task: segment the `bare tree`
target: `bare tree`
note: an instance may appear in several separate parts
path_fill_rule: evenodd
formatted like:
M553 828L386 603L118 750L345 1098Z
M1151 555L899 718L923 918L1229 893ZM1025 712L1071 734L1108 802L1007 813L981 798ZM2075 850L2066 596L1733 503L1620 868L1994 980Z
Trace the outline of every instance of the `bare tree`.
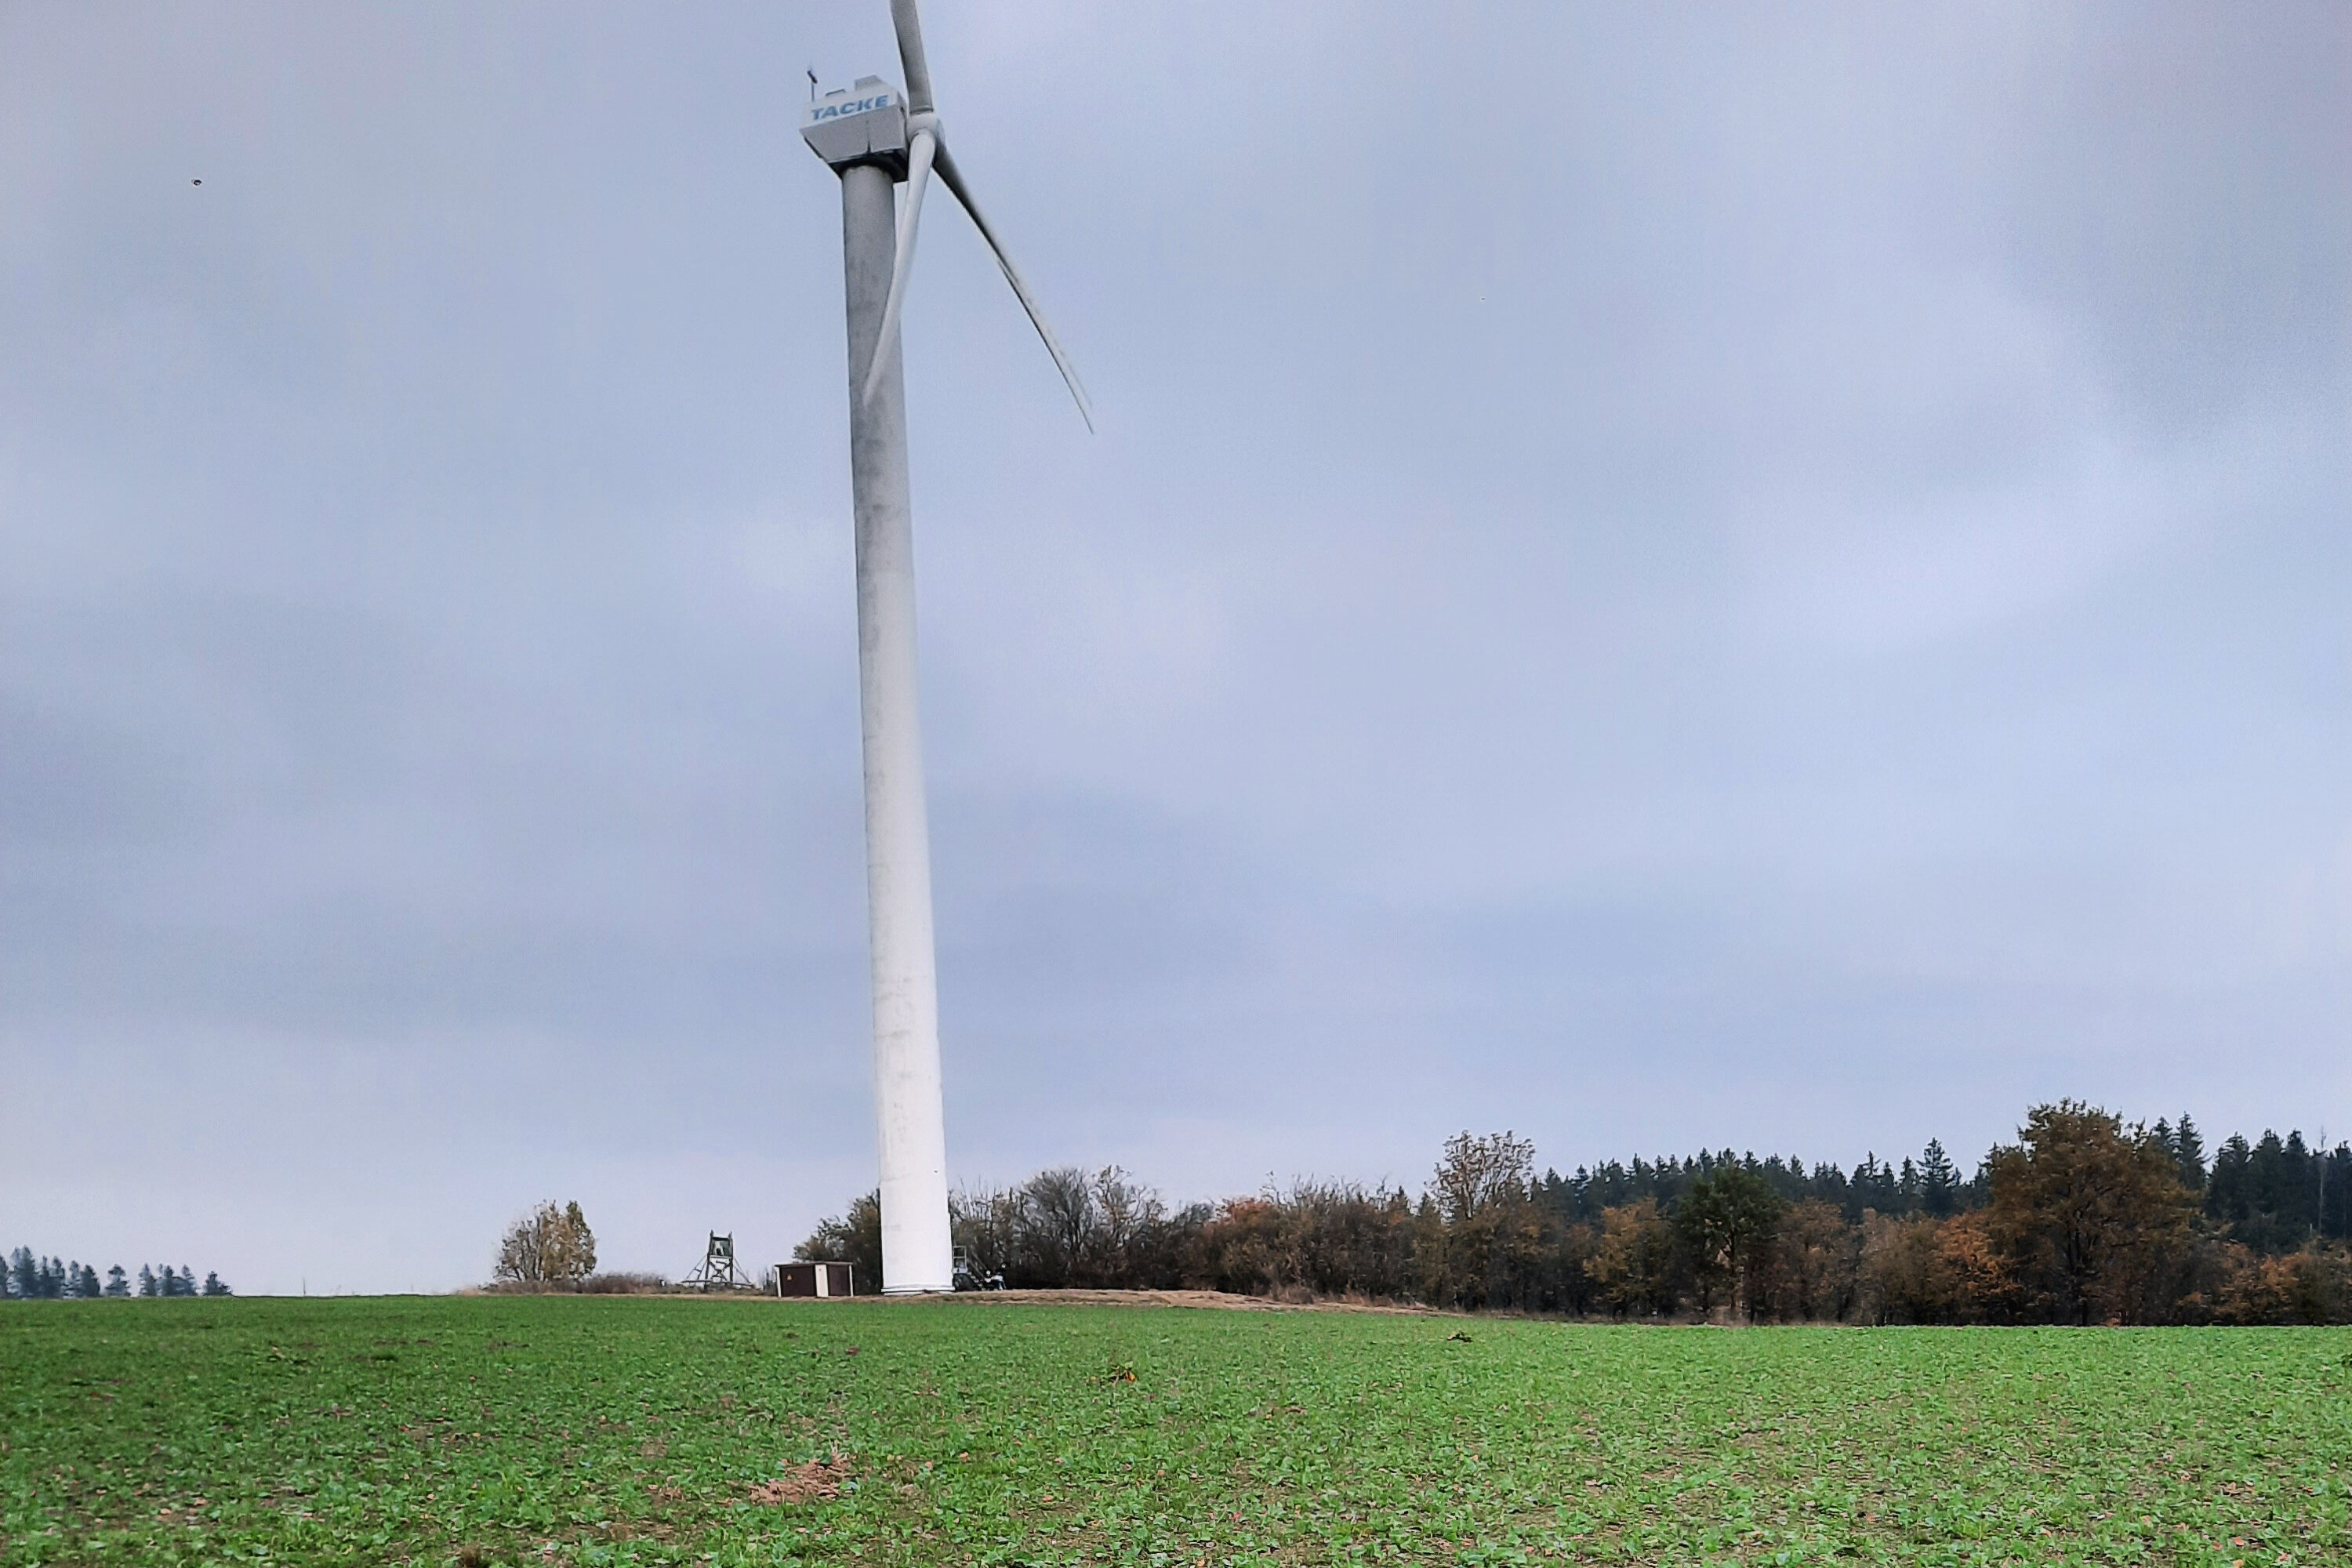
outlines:
M576 1285L594 1272L596 1258L594 1238L576 1201L561 1207L548 1200L509 1226L501 1242L493 1277L500 1281L526 1285Z
M1163 1220L1164 1207L1157 1194L1115 1164L1097 1171L1093 1181L1095 1224L1087 1271L1108 1286L1133 1285L1134 1265L1150 1234Z
M1535 1150L1531 1141L1519 1140L1509 1131L1476 1138L1466 1131L1447 1141L1431 1184L1446 1222L1456 1225L1496 1205L1524 1200L1532 1176Z
M1075 1167L1059 1167L1038 1173L1022 1186L1024 1252L1039 1283L1052 1287L1071 1286L1087 1262L1099 1219L1093 1184L1086 1173Z
M974 1281L1003 1283L1017 1275L1021 1260L1024 1209L1019 1191L982 1186L962 1188L950 1194L951 1235L964 1267Z

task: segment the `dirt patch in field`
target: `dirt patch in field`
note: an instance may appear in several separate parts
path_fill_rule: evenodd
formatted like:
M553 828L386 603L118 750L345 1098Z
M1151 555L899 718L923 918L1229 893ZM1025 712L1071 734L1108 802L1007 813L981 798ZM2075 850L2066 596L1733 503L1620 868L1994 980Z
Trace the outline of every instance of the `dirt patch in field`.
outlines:
M772 1480L751 1487L749 1499L755 1504L768 1506L793 1504L837 1498L848 1470L841 1463L820 1460L807 1462Z

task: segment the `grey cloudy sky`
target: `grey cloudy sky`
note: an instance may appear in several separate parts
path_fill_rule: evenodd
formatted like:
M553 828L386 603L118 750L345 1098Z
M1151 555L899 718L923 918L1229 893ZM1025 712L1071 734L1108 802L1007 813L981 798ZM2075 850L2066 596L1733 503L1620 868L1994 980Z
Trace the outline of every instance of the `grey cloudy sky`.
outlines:
M933 210L907 324L952 1167L966 1181L1117 1160L1181 1198L1309 1173L1419 1181L1448 1132L1515 1127L1553 1164L1727 1143L1847 1162L1942 1139L1971 1159L2039 1097L2084 1096L2133 1115L2352 1131L2352 11L2341 6L1533 6L930 4L930 57L960 157L1089 380L1102 430L1089 437L967 223ZM872 1180L837 187L795 134L807 80L896 71L884 5L164 6L10 0L0 31L0 1246L217 1268L245 1289L440 1289L484 1275L499 1224L541 1194L580 1198L615 1266L682 1269L715 1226L764 1261Z

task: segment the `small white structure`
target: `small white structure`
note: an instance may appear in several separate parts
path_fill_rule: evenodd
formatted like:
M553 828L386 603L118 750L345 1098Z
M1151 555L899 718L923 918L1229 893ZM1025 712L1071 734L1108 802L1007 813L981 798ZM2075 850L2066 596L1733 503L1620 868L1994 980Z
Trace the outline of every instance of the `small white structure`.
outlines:
M844 1262L787 1262L775 1265L776 1291L780 1298L824 1298L848 1297L855 1294L853 1265Z

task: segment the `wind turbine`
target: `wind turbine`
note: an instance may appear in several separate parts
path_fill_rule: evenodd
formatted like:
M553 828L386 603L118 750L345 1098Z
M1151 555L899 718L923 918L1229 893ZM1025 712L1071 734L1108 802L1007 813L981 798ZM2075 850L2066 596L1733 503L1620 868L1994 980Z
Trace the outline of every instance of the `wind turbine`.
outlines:
M1074 369L948 152L934 105L914 0L891 0L906 91L873 76L810 102L803 126L804 139L842 181L873 1020L884 1281L887 1294L952 1290L954 1280L946 1175L930 873L919 713L911 526L899 322L924 194L934 173L973 220L1092 428L1087 398ZM894 186L907 184L904 205L896 203Z

